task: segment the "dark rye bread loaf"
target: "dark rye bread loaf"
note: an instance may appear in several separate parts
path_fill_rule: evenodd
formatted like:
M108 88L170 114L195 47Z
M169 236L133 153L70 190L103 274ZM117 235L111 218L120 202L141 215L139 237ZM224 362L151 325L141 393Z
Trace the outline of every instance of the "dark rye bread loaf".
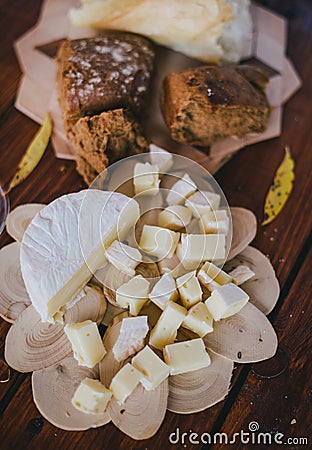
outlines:
M148 94L149 86L154 64L154 52L152 44L148 39L132 33L123 32L105 31L100 37L81 39L71 41L67 40L62 43L57 54L58 70L57 80L59 101L63 114L65 128L69 138L72 127L76 122L81 117L119 108L127 108L137 115L142 114Z
M270 108L264 90L269 78L259 68L247 65L240 66L227 66L223 67L209 66L204 66L167 75L164 80L161 95L161 101L163 114L173 139L184 144L206 147L221 139L232 136L241 137L250 133L260 133L266 129L270 112Z
M97 175L101 173L108 165L122 158L132 155L148 151L148 143L142 134L140 126L131 111L122 108L104 112L99 115L81 117L72 128L72 139L77 150L77 170L83 177L87 184L91 183Z

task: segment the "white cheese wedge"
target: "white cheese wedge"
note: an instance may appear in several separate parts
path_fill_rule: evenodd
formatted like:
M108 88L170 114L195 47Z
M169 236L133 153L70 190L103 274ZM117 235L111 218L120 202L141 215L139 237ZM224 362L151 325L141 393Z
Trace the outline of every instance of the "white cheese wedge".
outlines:
M184 267L189 268L193 267L203 261L221 260L225 258L225 235L219 234L181 234L181 241L177 247L177 255Z
M134 186L134 190L136 195L141 194L152 196L158 194L160 181L159 176L159 169L157 165L152 165L148 163L135 163L133 180Z
M54 316L80 292L97 268L103 266L106 260L103 246L107 247L117 238L122 241L128 232L135 224L139 216L139 207L136 201L118 193L106 192L94 189L90 189L60 197L42 209L33 220L27 229L23 237L20 254L21 268L23 278L32 303L44 321L54 322Z
M174 184L168 193L166 198L168 205L182 204L185 200L197 190L197 187L195 183L188 174L186 174Z
M232 275L233 281L236 285L240 285L244 283L255 276L255 274L248 266L242 265L238 265L235 269L228 273L231 277Z
M159 168L160 175L165 173L172 167L173 163L173 157L171 153L170 153L166 150L153 144L149 144L150 154L150 158L151 162L153 165L157 165Z
M105 252L105 255L109 262L115 266L118 269L132 276L136 275L135 274L135 269L142 261L142 256L139 250L116 240L115 240Z
M216 321L233 315L241 310L249 300L249 297L246 292L233 283L229 283L219 287L214 290L209 298L205 302L205 304L211 314Z
M160 212L158 219L158 225L161 227L167 228L171 230L178 230L185 227L191 222L192 214L190 210L184 206L180 205L173 205L169 206Z
M199 218L208 211L214 210L219 208L221 198L219 194L207 191L198 191L185 200L185 204L192 212L195 217Z
M149 343L155 348L162 350L164 346L170 343L173 343L177 335L177 331L186 316L187 312L185 308L178 304L173 302L169 302L159 318L156 324L152 330L150 334L150 338Z
M173 256L179 240L180 234L171 230L164 228L156 226L148 225L144 225L140 239L139 246L145 253L161 258L169 257L169 258Z
M132 364L128 363L122 367L113 378L110 385L110 389L115 397L119 403L124 403L128 397L134 390L143 377L143 374L138 370L137 370Z
M197 274L198 280L206 287L211 291L220 286L226 284L233 282L232 276L228 274L221 269L217 266L210 262L206 262L200 269Z
M176 282L180 296L181 301L184 307L188 309L193 305L201 301L202 299L202 290L198 280L196 277L196 270L185 274L177 279Z
M176 343L172 344L166 346L163 351L164 359L168 366L170 366L170 374L173 375L190 372L192 371L201 369L210 365L211 361L209 356L205 348L204 341L200 338L190 340Z
M117 289L116 294L116 300L119 305L123 308L129 308L130 313L135 316L138 315L139 312L148 299L149 287L150 289L149 281L140 275L137 275L128 282L123 284Z
M92 322L90 319L83 322L65 325L64 330L72 346L74 356L78 363L80 365L92 368L99 362L102 360L106 353L96 322Z
M171 274L167 274L165 273L156 283L153 288L149 295L150 300L157 305L160 309L164 310L167 305L170 301L175 302L178 298L178 294L176 284L174 279Z
M135 353L144 347L144 340L149 330L147 316L140 316L134 317L124 318L122 321L119 335L113 347L113 353L116 360L120 362L124 360L131 355Z
M188 311L188 313L183 322L182 326L192 331L202 337L209 333L213 331L213 318L206 306L203 302L199 302L191 307Z
M169 375L170 369L156 354L150 347L146 345L137 355L133 357L132 361L132 365L143 374L143 376L140 382L146 390L151 390L155 388L161 384Z
M91 414L104 413L112 396L112 391L108 389L98 380L88 378L84 378L81 382L76 390L72 399L72 403L75 408L85 413Z

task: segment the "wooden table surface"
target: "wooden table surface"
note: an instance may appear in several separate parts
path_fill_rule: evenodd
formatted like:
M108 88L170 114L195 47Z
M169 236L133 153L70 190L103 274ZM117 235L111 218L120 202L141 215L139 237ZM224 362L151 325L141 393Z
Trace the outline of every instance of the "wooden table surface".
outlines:
M279 349L277 356L265 365L236 365L230 393L224 401L203 412L191 415L178 415L168 412L162 426L154 437L145 441L134 441L118 431L112 423L102 428L79 432L68 432L55 428L41 416L33 403L29 375L12 372L10 381L0 385L0 449L7 449L114 449L202 448L201 444L191 443L189 439L191 430L197 434L223 432L230 437L237 433L249 431L248 426L253 421L259 423L259 431L284 434L283 440L292 439L285 447L293 449L309 447L299 444L299 438L310 438L311 449L312 401L311 326L311 211L312 135L311 116L312 30L312 5L310 0L269 0L261 2L289 20L287 52L303 80L303 86L283 108L283 131L281 137L245 148L220 170L216 177L226 195L230 205L249 208L256 214L259 226L253 245L270 257L281 285L281 294L277 305L269 317L278 335ZM14 101L21 73L12 46L13 41L35 24L40 10L40 0L0 0L1 45L0 50L0 124L0 182L5 185L13 175L17 164L38 126L14 108ZM36 169L27 180L10 193L11 208L27 202L49 202L61 195L85 187L72 162L56 159L50 146ZM296 164L294 189L283 211L275 221L266 227L261 227L264 199L277 167L283 158L285 145L289 145ZM4 340L10 325L0 318L0 356L3 357ZM170 444L168 436L177 429L186 434L185 443ZM259 373L268 375L286 361L286 370L278 377L259 377ZM237 441L228 448L254 448L251 443ZM4 231L0 238L1 247L12 241ZM277 442L270 447L263 445L255 448L280 448ZM226 445L216 444L213 448L222 448Z

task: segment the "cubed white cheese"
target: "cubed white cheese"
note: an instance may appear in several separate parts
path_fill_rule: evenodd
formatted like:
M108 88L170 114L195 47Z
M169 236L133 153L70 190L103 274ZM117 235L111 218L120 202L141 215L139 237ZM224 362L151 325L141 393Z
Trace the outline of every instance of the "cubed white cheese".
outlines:
M120 330L119 335L113 347L113 353L116 360L120 362L126 359L126 358L140 350L144 345L144 340L149 330L147 316L140 316L136 317L123 318Z
M205 191L198 191L192 195L185 201L185 205L190 209L195 217L199 218L208 211L218 209L221 199L220 195L213 192Z
M217 321L223 318L226 318L239 312L243 307L248 302L249 298L248 294L236 285L232 283L230 283L219 287L214 290L209 298L205 302L205 304L212 316Z
M168 205L181 204L191 195L198 189L195 183L188 174L186 174L174 184L168 193L166 198Z
M164 310L167 305L169 301L176 301L178 298L177 287L174 279L169 273L167 274L165 273L157 282L154 286L152 290L149 295L150 300L163 310Z
M204 368L209 366L211 362L210 358L205 348L204 341L200 338L189 340L188 341L180 342L168 345L165 347L163 352L165 361L170 368L170 374L174 375L178 374L185 373Z
M185 268L188 268L195 264L198 264L203 261L221 260L225 258L225 235L203 234L181 234L181 241L178 245L177 250L178 257Z
M152 330L150 334L150 338L149 343L154 347L161 350L166 344L173 343L177 335L177 331L186 316L187 312L185 308L180 305L173 302L169 302L159 318L156 324Z
M182 326L192 331L202 337L209 333L213 331L213 318L206 306L203 302L199 302L190 308L187 315L183 321Z
M116 240L115 240L109 248L105 251L105 255L110 263L114 265L118 269L132 276L136 275L135 274L135 269L140 262L142 262L142 256L139 250L132 247Z
M150 158L151 162L153 165L157 165L159 168L160 175L165 173L172 167L173 163L173 155L164 149L153 144L149 144L150 154Z
M152 165L148 163L136 163L134 170L134 175L133 180L135 193L136 195L140 194L149 195L153 196L157 194L159 190L159 185L160 181L159 176L159 169L157 165Z
M191 211L187 208L181 205L173 205L169 206L159 213L158 224L159 226L173 230L178 230L186 227L190 223L192 216Z
M192 265L190 268L186 269L185 268L180 261L176 253L170 258L164 258L158 261L158 266L161 274L169 273L172 277L176 278L182 275L188 271L196 268L198 264Z
M128 282L119 287L116 291L116 300L119 305L123 308L129 308L130 313L135 316L138 315L139 312L148 299L149 287L149 281L140 275L137 275Z
M108 404L111 399L112 395L112 391L108 389L98 380L88 378L84 378L81 382L76 390L72 399L72 403L75 408L85 413L92 414L99 414L105 412Z
M115 397L119 403L124 403L127 398L133 391L141 380L143 376L141 372L135 368L132 364L128 363L122 367L113 378L110 385L110 389Z
M239 265L233 270L229 273L233 278L233 280L236 285L240 285L244 283L256 275L255 274L248 266L243 265Z
M233 282L233 278L228 274L221 269L210 262L206 262L200 269L197 274L197 276L200 282L211 291L220 286L229 283Z
M169 257L173 256L179 240L179 233L161 227L149 225L144 225L141 236L139 246L145 253L161 258Z
M200 226L203 233L224 234L228 234L229 228L229 218L225 210L215 210L211 211L208 211L204 214L202 216L200 220Z
M137 355L133 357L132 361L132 365L144 375L140 381L144 388L148 390L152 390L161 384L169 375L170 369L156 354L149 346L145 346Z
M99 362L101 361L106 353L96 322L92 322L90 319L79 323L69 324L65 325L64 330L72 346L74 356L78 363L80 365L92 368Z
M176 282L182 303L185 308L189 308L193 305L201 301L202 299L202 290L198 280L196 277L196 272L194 271L185 274L177 279Z

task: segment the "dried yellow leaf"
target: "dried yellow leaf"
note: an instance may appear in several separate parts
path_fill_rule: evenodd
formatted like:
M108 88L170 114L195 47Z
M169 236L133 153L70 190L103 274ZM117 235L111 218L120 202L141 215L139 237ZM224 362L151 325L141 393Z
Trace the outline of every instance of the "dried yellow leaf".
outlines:
M263 220L262 225L268 224L274 220L281 211L285 204L292 190L293 186L293 182L295 178L294 169L295 165L294 161L291 156L290 149L287 145L285 148L285 157L280 165L277 170L274 178L273 183L270 188L266 197L264 209L264 222Z
M49 114L47 114L44 119L43 124L38 131L29 145L26 151L18 165L17 170L13 178L10 183L6 193L10 192L14 188L27 178L37 165L41 159L48 145L49 141L52 131L52 122Z

